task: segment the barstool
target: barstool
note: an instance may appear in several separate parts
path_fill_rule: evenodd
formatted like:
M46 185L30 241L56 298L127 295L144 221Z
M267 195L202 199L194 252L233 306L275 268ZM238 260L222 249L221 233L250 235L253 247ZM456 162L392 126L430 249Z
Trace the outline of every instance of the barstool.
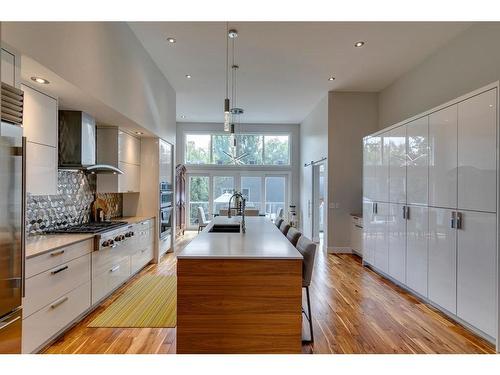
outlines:
M287 234L286 235L287 238L293 246L296 246L299 239L302 235L303 234L296 229L292 227L290 227Z
M310 341L303 340L306 342L314 342L311 308L309 288L311 281L314 264L315 253L317 245L306 237L302 235L297 242L296 249L303 255L302 287L306 289L307 305L307 314L302 307L302 311L306 317L309 322L310 334Z
M282 218L280 218L276 220L275 224L279 229L281 224L284 220Z
M283 221L280 225L279 228L282 233L286 236L288 232L289 228L290 230L290 226L287 222Z

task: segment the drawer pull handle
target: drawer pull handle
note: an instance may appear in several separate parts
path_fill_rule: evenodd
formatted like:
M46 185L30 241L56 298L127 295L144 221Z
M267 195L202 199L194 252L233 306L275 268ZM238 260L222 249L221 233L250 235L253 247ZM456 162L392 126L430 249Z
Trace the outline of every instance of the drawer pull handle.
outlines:
M53 309L57 308L59 306L68 300L68 296L64 297L53 303L50 307Z
M356 223L355 227L362 229L363 227L361 225L357 225Z
M110 269L110 272L116 272L120 267L120 265L118 265Z
M22 317L18 316L16 317L10 321L0 324L0 330L5 328L14 323Z
M61 250L59 251L53 252L49 255L53 256L56 256L61 255L65 253L65 250Z
M68 269L69 267L70 266L65 266L63 267L62 267L56 270L52 271L51 272L52 275L55 275L63 271Z

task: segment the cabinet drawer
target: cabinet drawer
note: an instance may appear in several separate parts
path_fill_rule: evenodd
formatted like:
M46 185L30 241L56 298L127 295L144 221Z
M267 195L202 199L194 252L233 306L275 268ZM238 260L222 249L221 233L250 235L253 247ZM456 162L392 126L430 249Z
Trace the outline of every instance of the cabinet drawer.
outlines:
M99 275L106 271L118 263L124 258L130 256L130 250L127 250L124 244L135 241L134 238L126 241L121 242L114 248L108 248L104 250L96 251L92 253L92 275L95 276Z
M131 273L134 274L138 272L140 270L146 265L153 259L153 248L154 247L150 246L148 247L143 249L136 252L135 254L131 255Z
M95 304L102 299L127 280L130 276L130 257L126 257L111 266L102 273L93 277L92 282L92 304Z
M29 317L23 320L22 341L23 353L31 353L45 343L83 313L90 307L90 283L87 282L60 298L53 301L48 305Z
M26 278L29 278L35 275L53 268L57 266L92 252L93 248L93 239L89 239L84 241L80 242L39 255L26 260Z
M29 316L48 304L52 301L60 297L84 283L90 281L90 253L81 257L60 265L54 268L27 279L26 282L26 296L23 301L24 317Z

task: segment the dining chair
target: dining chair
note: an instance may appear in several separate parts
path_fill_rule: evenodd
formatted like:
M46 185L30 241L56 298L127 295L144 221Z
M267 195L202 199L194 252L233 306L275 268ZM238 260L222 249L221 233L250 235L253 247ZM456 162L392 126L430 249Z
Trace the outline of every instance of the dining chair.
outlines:
M278 228L279 229L281 224L284 220L281 218L280 218L276 220L275 224Z
M293 246L296 246L299 239L302 235L303 234L296 229L292 227L290 227L287 234L286 235L287 238Z
M198 209L198 233L207 226L210 222L211 221L207 220L206 215L204 211L203 207L199 206Z
M302 270L302 287L306 289L307 307L307 314L303 307L302 311L306 317L309 323L310 333L310 341L304 340L304 342L314 342L311 306L309 288L311 282L315 256L317 245L305 236L301 236L297 242L296 249L301 253L303 257Z
M282 221L282 222L279 227L280 231L286 236L290 227L290 226L286 221Z
M278 218L282 218L283 216L283 208L279 208L276 215L277 220Z

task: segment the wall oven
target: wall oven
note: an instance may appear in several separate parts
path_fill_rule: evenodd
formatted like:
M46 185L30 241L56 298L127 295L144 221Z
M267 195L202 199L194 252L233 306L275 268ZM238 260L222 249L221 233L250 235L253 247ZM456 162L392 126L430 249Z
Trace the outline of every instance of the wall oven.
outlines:
M160 208L160 238L162 239L171 234L172 230L172 221L173 207L171 206L166 206L168 207L164 207Z

